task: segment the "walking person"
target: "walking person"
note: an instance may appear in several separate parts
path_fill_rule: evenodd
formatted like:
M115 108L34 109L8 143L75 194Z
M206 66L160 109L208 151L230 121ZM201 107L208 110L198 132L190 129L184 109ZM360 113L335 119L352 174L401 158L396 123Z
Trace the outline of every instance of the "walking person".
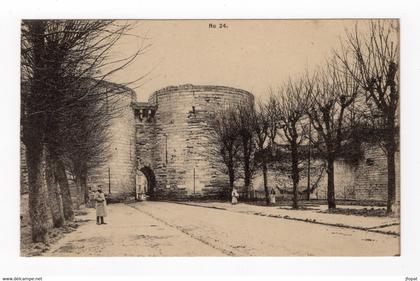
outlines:
M237 188L233 188L231 195L232 199L232 205L234 205L238 203L238 199L239 195L236 189Z
M103 224L107 224L104 222L104 218L107 214L106 209L106 200L105 195L102 190L102 186L100 185L99 185L94 197L96 210L96 220L98 225Z

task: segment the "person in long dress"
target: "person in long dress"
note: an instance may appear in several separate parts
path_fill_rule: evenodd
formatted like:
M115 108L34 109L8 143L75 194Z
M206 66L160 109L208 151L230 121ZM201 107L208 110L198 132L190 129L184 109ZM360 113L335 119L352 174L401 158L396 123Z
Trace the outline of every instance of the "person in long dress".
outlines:
M234 205L238 203L238 199L239 195L236 189L234 187L231 194L232 200L232 204Z
M106 204L106 200L105 195L102 190L102 186L98 186L97 192L96 192L94 197L96 210L96 220L98 225L102 224L106 224L104 221L104 217L108 216L107 215Z
M275 204L276 202L276 194L274 189L272 188L270 192L270 204Z

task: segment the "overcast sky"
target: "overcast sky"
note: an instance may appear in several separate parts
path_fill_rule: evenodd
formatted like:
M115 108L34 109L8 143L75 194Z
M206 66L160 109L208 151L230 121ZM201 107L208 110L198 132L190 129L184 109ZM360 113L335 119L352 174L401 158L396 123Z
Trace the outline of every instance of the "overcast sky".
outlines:
M350 20L251 20L244 21L207 20L150 20L146 21L138 21L136 28L131 32L147 39L132 37L124 38L115 49L115 56L122 56L134 53L142 44L151 45L147 52L136 59L135 63L112 78L113 82L124 82L133 80L151 71L141 82L142 86L136 90L139 101L145 101L151 93L164 87L172 85L191 84L206 84L230 86L240 88L251 92L257 97L265 96L269 87L275 88L290 77L294 77L305 71L306 67L312 68L323 63L330 54L332 49L340 46L340 37L344 38L346 29L353 29L356 21ZM358 21L358 26L363 27L367 22ZM219 28L220 23L225 23L228 28ZM215 24L217 28L209 28L209 24Z

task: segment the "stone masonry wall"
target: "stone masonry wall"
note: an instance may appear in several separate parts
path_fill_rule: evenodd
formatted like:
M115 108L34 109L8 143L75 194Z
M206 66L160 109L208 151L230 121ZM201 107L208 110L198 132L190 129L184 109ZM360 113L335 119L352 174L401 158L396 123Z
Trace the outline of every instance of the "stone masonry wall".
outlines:
M103 185L104 192L114 194L134 194L135 186L135 172L136 168L135 143L135 128L134 113L131 105L135 98L135 94L131 89L126 89L126 91L119 93L117 106L120 112L116 117L112 119L110 127L110 158L103 166L90 173L88 181L88 185L95 189L99 184Z
M387 167L386 156L383 150L378 146L364 146L364 155L357 164L350 164L340 160L335 161L335 177L336 199L360 200L361 201L365 200L369 201L386 202L387 198ZM396 200L400 202L400 183L399 152L396 152ZM326 198L327 179L326 174L322 180L321 180L318 192L319 198Z
M113 120L110 129L110 148L111 156L107 163L90 173L88 179L88 186L94 189L101 183L106 193L110 190L113 195L133 194L136 187L136 174L144 173L149 180L153 179L156 198L178 198L194 195L204 195L217 196L220 189L228 184L227 175L222 172L224 165L217 151L214 142L215 136L210 126L210 122L218 108L241 103L253 103L254 98L250 93L243 90L219 86L205 86L184 85L176 87L172 86L159 90L151 95L148 103L135 103L135 93L126 87L120 94L118 104L122 113ZM387 197L387 175L386 156L380 147L365 146L363 158L355 165L339 160L335 161L335 187L336 199L363 200L385 202ZM277 185L281 188L291 187L291 179L286 175L280 175L274 170L270 170L268 180L270 189ZM25 147L21 143L21 193L27 192L27 176L25 158ZM327 177L325 173L318 186L310 198L326 199ZM399 151L396 155L396 199L400 202L400 166ZM262 176L257 172L253 181L254 190L262 190ZM306 189L306 179L303 175L298 189L302 191ZM290 195L283 193L285 199Z
M217 193L223 185L227 184L227 176L221 172L223 164L219 155L215 151L213 142L214 134L209 124L218 108L229 105L243 103L253 103L253 96L248 92L233 88L217 86L203 86L183 85L178 87L168 87L153 93L149 99L149 104L156 109L152 126L145 123L137 125L137 149L140 166L149 162L156 179L156 187L155 194L157 198L180 197L199 194L203 195Z
M138 102L135 108L136 132L136 157L138 170L144 167L153 168L154 166L153 160L154 158L154 153L156 144L155 125L156 121L154 117L155 108L148 105L141 105L140 106Z
M364 146L364 155L358 163L351 164L339 159L335 161L334 170L335 194L336 199L343 200L371 201L385 203L387 199L387 169L386 156L382 149L378 146ZM273 170L270 170L268 176L269 188L275 187L276 183L280 187L286 187L291 192L292 181L291 178L285 175L280 175ZM325 172L320 180L318 186L310 196L314 199L327 199L327 176ZM397 152L395 157L396 167L396 201L400 202L400 171L399 152ZM258 172L254 180L254 185L257 190L263 190L262 175ZM307 187L307 181L306 174L303 174L299 185L299 191L304 191ZM279 194L280 197L291 198L291 194ZM311 160L314 162L319 160Z

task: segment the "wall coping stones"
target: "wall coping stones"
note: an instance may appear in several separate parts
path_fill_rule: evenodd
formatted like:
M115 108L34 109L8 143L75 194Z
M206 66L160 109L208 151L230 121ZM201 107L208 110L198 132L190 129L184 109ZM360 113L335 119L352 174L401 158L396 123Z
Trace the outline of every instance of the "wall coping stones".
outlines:
M236 88L225 86L204 85L182 84L184 85L174 86L169 86L156 91L149 97L149 100L154 97L160 95L165 95L170 93L183 92L214 92L227 93L247 95L254 99L254 95L248 91Z

